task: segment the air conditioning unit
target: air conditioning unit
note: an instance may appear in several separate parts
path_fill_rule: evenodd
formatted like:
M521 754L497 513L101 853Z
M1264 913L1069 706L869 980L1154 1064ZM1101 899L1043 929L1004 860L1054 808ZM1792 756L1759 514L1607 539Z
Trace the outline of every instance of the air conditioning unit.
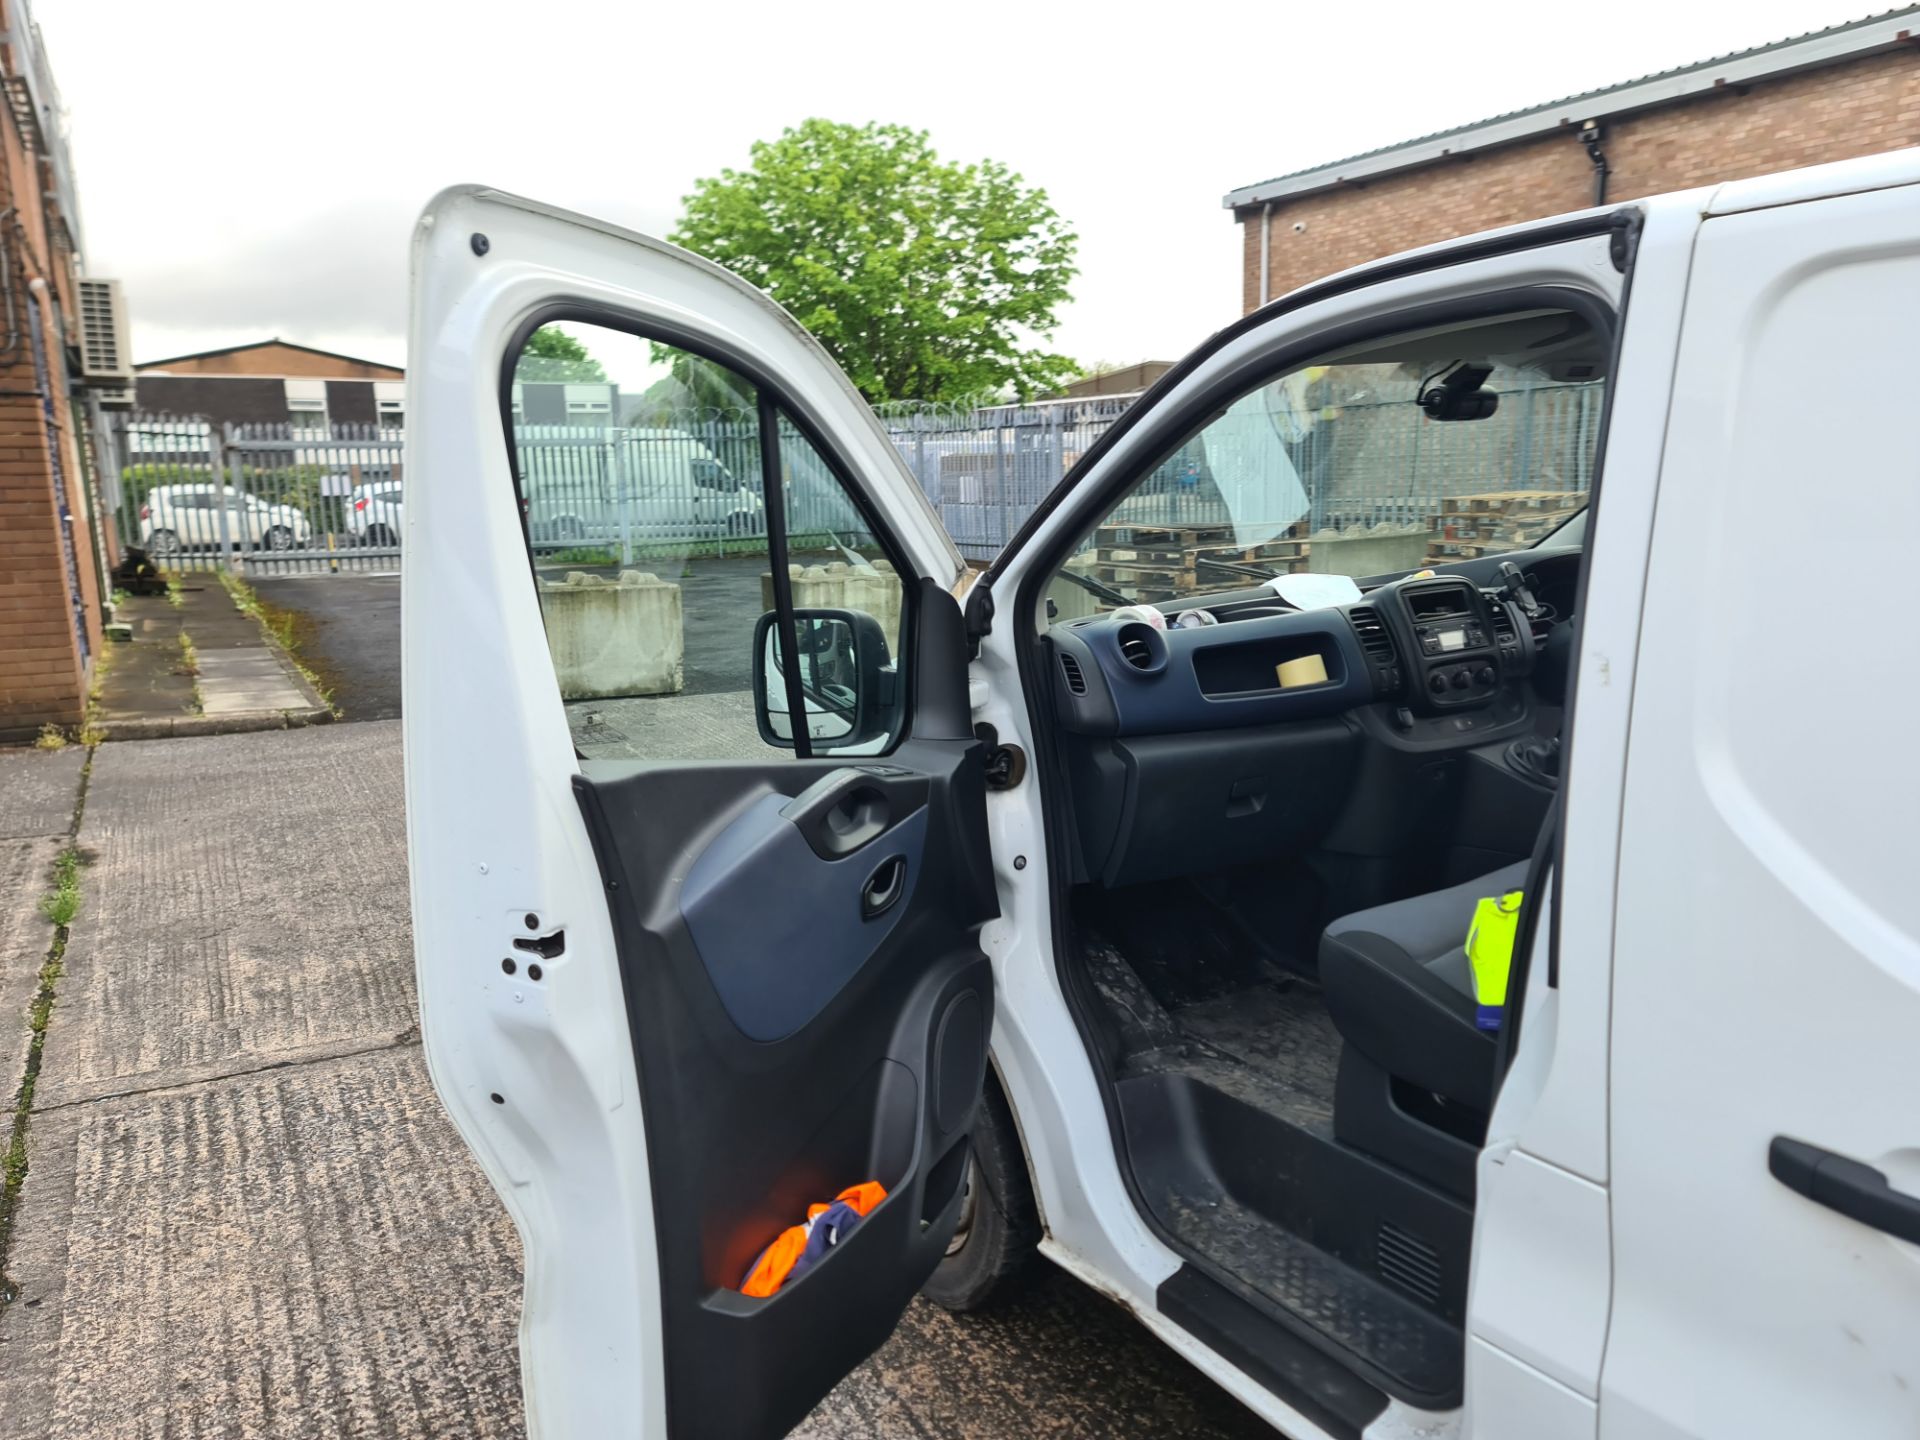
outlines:
M83 278L78 281L81 376L87 384L121 388L129 387L134 379L130 356L125 307L118 280Z

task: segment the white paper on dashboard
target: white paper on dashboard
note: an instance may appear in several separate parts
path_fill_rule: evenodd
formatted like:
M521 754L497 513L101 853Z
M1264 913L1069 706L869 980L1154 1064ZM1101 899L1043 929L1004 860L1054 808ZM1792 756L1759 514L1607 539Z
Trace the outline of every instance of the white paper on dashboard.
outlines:
M1307 610L1349 604L1359 600L1363 594L1352 578L1340 575L1303 573L1274 577L1267 583L1279 598L1298 609Z

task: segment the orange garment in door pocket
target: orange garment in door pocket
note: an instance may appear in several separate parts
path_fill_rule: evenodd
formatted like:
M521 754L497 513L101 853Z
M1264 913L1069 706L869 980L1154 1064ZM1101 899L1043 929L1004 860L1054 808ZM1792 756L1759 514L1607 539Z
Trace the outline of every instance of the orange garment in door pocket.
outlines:
M883 1185L870 1181L844 1189L832 1202L811 1204L806 1222L788 1228L758 1257L739 1289L748 1296L764 1298L776 1293L787 1280L798 1277L821 1259L887 1197Z

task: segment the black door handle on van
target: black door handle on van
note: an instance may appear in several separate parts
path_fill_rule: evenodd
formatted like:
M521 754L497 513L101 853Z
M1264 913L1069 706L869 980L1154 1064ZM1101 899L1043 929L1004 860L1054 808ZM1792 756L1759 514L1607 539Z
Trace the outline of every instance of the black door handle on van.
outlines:
M779 813L797 828L817 857L830 861L849 856L926 806L931 785L928 776L890 764L836 767L784 805Z
M1770 1144L1769 1170L1776 1179L1798 1193L1846 1217L1910 1243L1920 1244L1920 1200L1892 1189L1885 1174L1871 1166L1808 1143L1777 1135Z

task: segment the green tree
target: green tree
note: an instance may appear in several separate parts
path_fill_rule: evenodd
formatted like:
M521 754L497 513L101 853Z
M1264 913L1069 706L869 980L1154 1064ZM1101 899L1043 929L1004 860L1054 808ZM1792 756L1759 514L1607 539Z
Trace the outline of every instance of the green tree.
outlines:
M524 382L596 383L608 380L604 368L577 338L552 325L546 325L535 331L528 339L516 364L515 378Z
M1053 387L1079 370L1073 362L1036 345L1057 327L1057 310L1069 297L1077 241L1040 190L994 160L965 165L940 160L925 133L894 125L853 126L812 118L752 148L749 167L698 181L672 238L766 290L819 339L870 402L949 399L1010 390L1024 398Z

